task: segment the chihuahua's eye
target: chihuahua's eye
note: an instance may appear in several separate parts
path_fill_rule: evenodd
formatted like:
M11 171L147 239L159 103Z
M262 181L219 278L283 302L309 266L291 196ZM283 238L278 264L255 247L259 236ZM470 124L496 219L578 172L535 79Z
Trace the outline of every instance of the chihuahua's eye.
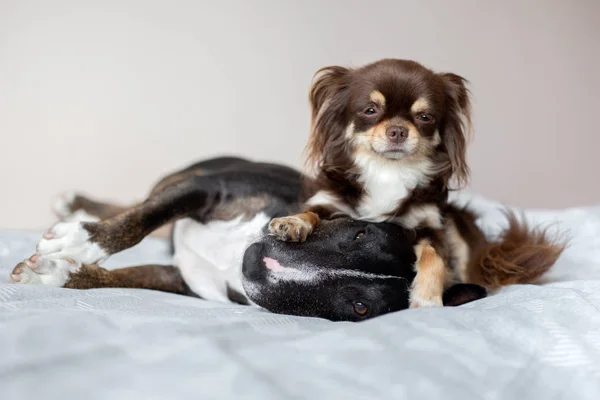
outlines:
M355 313L361 316L362 316L366 315L369 309L368 310L368 306L361 302L357 302L359 301L353 303L353 308Z
M434 120L433 116L429 114L424 113L419 115L418 114L417 119L420 121L426 123L430 123L434 122Z
M369 106L363 110L363 114L367 115L368 116L373 116L377 114L377 109L373 106Z
M364 231L360 231L355 235L354 240L355 240L359 239L365 236L366 234L366 232Z

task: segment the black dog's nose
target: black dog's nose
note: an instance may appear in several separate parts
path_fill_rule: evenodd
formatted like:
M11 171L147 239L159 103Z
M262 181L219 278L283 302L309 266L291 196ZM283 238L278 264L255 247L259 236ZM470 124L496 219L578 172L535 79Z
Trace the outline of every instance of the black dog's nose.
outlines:
M408 130L406 127L402 126L391 126L386 129L386 134L389 140L393 143L398 144L404 142L408 136Z
M242 264L242 272L245 278L251 281L255 281L265 277L266 275L266 268L263 261L265 246L263 242L256 242L249 246L245 251Z

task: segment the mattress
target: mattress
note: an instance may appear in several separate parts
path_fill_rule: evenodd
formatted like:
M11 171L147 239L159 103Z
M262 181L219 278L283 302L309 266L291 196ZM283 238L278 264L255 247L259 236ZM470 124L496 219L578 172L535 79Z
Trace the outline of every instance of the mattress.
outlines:
M276 315L257 309L144 290L118 289L74 290L7 283L11 267L30 254L40 233L0 232L0 399L35 399L385 399L600 399L600 206L557 211L528 210L523 217L532 222L552 223L554 230L570 236L570 245L541 285L516 285L502 290L485 299L454 308L406 310L360 323L334 323L320 319ZM110 268L147 263L169 263L166 242L149 237L136 247L113 257L105 265ZM460 195L456 201L469 203L482 214L480 225L492 237L504 226L499 204L472 195Z

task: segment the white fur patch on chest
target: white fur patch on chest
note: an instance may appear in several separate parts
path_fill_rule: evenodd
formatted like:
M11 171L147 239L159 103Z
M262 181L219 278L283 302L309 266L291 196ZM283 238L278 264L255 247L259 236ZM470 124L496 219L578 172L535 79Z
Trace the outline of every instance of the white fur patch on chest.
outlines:
M357 215L355 217L376 222L381 222L390 218L389 214L396 210L400 203L409 197L412 191L418 186L428 183L430 171L432 167L431 162L427 159L416 161L407 162L392 160L385 160L360 153L355 160L355 164L360 173L360 182L363 186L365 192L356 210Z
M174 263L181 271L183 277L190 289L204 299L209 300L228 302L227 291L227 286L240 293L244 293L241 272L243 256L246 249L260 234L265 225L272 219L263 213L259 213L249 221L242 220L242 216L229 221L214 221L204 224L191 219L183 219L176 222L173 235L175 248Z

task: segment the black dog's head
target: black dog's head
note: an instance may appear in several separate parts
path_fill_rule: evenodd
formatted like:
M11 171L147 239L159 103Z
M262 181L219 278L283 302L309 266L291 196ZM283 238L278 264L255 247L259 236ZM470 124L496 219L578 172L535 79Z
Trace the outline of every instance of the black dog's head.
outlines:
M272 312L295 315L320 317L332 320L358 321L391 312L408 308L409 290L415 275L413 267L416 257L413 249L416 239L415 232L393 224L383 223L372 223L344 218L339 218L331 221L324 221L306 242L300 244L282 242L267 236L247 248L243 262L243 283L245 292L251 301ZM485 296L485 290L478 285L463 285L454 286L445 298L445 305L457 305Z

